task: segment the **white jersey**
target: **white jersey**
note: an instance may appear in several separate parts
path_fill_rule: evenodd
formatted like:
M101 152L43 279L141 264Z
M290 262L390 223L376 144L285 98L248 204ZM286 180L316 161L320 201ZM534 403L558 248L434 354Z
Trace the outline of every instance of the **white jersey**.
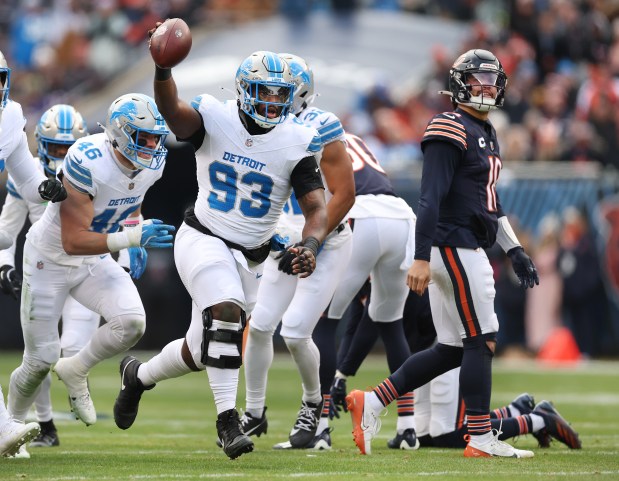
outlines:
M68 182L76 189L91 196L93 200L94 216L89 231L101 233L112 233L119 230L121 222L141 206L146 192L162 175L165 162L159 170L144 169L132 178L122 172L116 160L106 133L99 133L79 139L70 147L59 173L63 174L63 181ZM66 254L62 246L60 216L60 203L51 203L45 211L41 219L30 228L26 238L51 260L59 264L68 265L80 265L84 263L93 263L101 256L73 256Z
M312 107L308 107L301 115L298 120L311 127L315 128L318 132L322 148L332 142L342 142L346 143L345 132L340 120L335 114ZM279 234L288 238L290 243L296 243L301 241L302 231L305 221L300 207L294 193L293 193L285 206L277 229ZM327 203L331 200L332 194L326 181L323 174L323 182L325 186L325 197ZM334 232L329 235L325 241L325 247L329 247L333 242L337 233ZM295 117L290 117L288 121L292 122L298 119ZM348 215L342 221L343 224L347 221Z
M13 245L9 248L0 251L0 265L15 265L15 253L16 247L15 242L24 225L27 217L32 224L38 220L42 216L47 204L43 204L26 200L22 194L22 188L18 186L9 174L6 185L7 193L0 217L0 230L9 233L13 238ZM43 165L37 161L38 169L44 174Z
M34 159L29 149L25 129L26 122L21 107L18 103L9 100L0 117L0 172L7 170L14 180L15 184L21 188L21 195L27 200L40 203L44 202L38 193L38 186L47 178L41 170L35 167L37 163Z
M194 100L193 105L202 116L206 133L203 143L196 152L197 176L199 190L194 212L200 223L216 235L247 248L255 248L268 242L273 235L283 207L292 192L291 173L301 159L318 153L321 147L316 130L295 122L286 121L262 135L250 135L241 122L235 101L220 102L210 95L203 95Z

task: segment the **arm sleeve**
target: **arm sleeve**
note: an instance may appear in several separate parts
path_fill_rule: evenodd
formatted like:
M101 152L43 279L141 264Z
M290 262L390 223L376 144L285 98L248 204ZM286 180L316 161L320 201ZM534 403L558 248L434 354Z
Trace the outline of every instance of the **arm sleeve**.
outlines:
M7 249L0 251L0 265L15 265L15 260L16 240L24 225L28 214L28 208L25 202L14 189L10 180L7 183L7 195L0 216L0 230L10 233L13 239L13 245Z
M435 231L438 220L440 204L450 188L455 170L462 156L462 151L454 145L447 142L435 141L424 144L424 161L421 185L421 193L417 213L415 244L415 259L430 260L430 254Z
M15 184L26 200L36 203L45 203L39 194L38 189L39 185L48 178L39 169L36 161L29 150L27 140L26 133L22 132L19 140L15 148L6 160L6 166L9 174L14 180Z
M308 156L299 161L291 173L291 183L296 197L300 198L307 193L320 188L324 189L324 186L318 165L314 156Z

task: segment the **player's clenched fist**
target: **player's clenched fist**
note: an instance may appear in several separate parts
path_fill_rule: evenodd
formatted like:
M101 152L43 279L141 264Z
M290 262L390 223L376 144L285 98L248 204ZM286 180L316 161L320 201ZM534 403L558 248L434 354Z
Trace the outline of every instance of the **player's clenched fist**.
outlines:
M283 272L290 275L295 275L299 274L299 278L305 278L312 274L316 267L316 256L320 243L315 237L309 237L301 242L290 247L276 258L279 259L278 269Z

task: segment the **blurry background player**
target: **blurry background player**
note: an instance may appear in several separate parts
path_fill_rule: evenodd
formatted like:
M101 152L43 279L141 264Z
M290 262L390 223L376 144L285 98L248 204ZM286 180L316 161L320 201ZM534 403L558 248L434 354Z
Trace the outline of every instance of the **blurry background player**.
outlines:
M253 441L243 432L236 405L243 335L246 319L254 308L266 260L282 209L293 189L305 220L300 239L283 254L278 267L288 274L312 275L316 266L316 254L327 233L327 213L322 182L316 158L321 146L316 130L286 120L293 101L294 82L288 66L276 53L258 50L242 61L235 75L237 99L222 102L207 94L197 97L190 105L180 99L170 70L156 67L154 87L156 101L171 129L178 138L190 143L196 152L198 191L195 207L188 210L176 239L174 256L178 272L193 301L191 324L185 338L172 341L157 355L144 364L129 355L121 363L121 389L114 405L115 423L122 429L128 429L135 420L143 391L154 387L155 383L192 372L206 370L217 410L216 429L225 454L233 459L253 450Z
M80 113L70 105L56 104L43 113L35 129L39 163L36 167L51 179L55 178L57 170L62 163L68 149L77 139L88 135L87 127ZM22 280L21 275L15 268L15 240L23 227L27 218L34 224L43 214L46 205L29 201L24 198L19 187L9 174L7 182L7 194L0 218L0 230L13 234L13 246L0 252L0 286L3 292L12 296L16 299L20 298ZM74 355L90 338L98 326L100 316L84 307L69 296L63 310L62 317L63 321L61 347L64 356L68 357ZM35 402L37 419L41 427L41 433L30 443L31 447L57 446L60 442L53 422L50 389L52 376L48 374L43 381ZM20 458L28 455L24 445L19 453Z
M290 67L295 85L292 113L305 124L317 129L324 149L319 164L325 186L328 217L328 235L317 258L317 266L312 276L305 278L287 275L279 270L277 258L267 258L255 308L252 314L245 353L246 407L242 422L245 433L259 436L267 430L266 408L265 404L268 372L273 359L273 335L281 320L281 334L301 376L302 384L301 408L289 436L290 446L296 448L306 448L314 440L323 408L319 373L320 353L312 338L312 331L344 276L353 249L351 231L346 219L347 213L353 204L355 197L353 170L346 150L344 133L340 120L333 114L308 105L314 100L313 72L304 60L292 54L280 54ZM285 206L276 231L291 244L301 241L304 218L294 193Z
M17 419L24 420L51 366L67 388L71 407L76 417L89 426L98 420L88 385L88 374L95 365L127 350L142 337L146 324L146 317L139 294L129 274L115 262L110 253L133 247L139 263L146 262L141 248L171 248L173 227L155 219L146 221L140 219L141 204L147 191L162 175L168 150L163 145L169 131L152 98L141 94L126 94L111 102L103 132L80 138L70 147L58 175L66 185L68 197L61 205L49 204L41 218L29 229L24 248L21 320L25 349L21 365L10 374L9 411ZM71 357L59 358L61 352L58 323L69 294L81 304L102 316L107 322L96 330L86 345Z
M346 397L353 420L354 441L363 454L370 454L372 439L381 427L377 415L400 395L422 386L437 376L461 365L460 386L465 403L470 440L464 452L465 457L532 457L534 452L516 449L500 440L493 434L490 419L490 405L493 358L499 324L494 309L494 286L493 271L484 249L493 246L496 240L508 255L523 287L533 287L539 280L533 262L525 253L502 210L496 190L501 165L500 152L495 130L488 119L488 111L503 105L507 77L499 60L489 51L478 49L463 53L454 63L449 73L449 92L456 110L435 115L427 126L422 145L424 160L416 233L415 260L408 273L407 285L420 296L429 286L432 317L437 332L438 344L411 356L398 371L381 383L371 392L353 391Z
M21 173L20 178L28 178L30 165L35 168L36 162L29 163L28 159L31 155L28 148L25 132L23 130L25 123L20 105L9 100L11 70L8 67L6 60L0 51L0 151L3 156L0 161L3 165L10 157L15 156L11 163L15 162L18 166L20 162L26 164L25 171ZM0 456L12 456L16 454L20 447L39 434L40 428L38 423L25 423L13 419L9 414L5 406L4 396L0 386ZM9 232L0 232L0 248L8 248L13 241ZM30 200L41 202L34 188L38 185L36 177L26 188L35 191L29 196ZM56 200L62 200L59 189ZM8 106L7 116L4 114Z
M391 182L375 156L362 139L346 133L347 149L353 167L356 191L355 203L349 214L353 228L353 254L329 306L327 316L321 319L314 334L321 356L320 372L323 394L330 397L330 385L345 391L346 373L336 369L336 357L335 336L338 322L355 296L370 276L372 287L367 300L366 319L374 324L371 330L375 335L372 344L379 336L384 344L390 372L395 372L410 355L403 328L403 313L409 290L406 284L406 276L413 259L415 214L408 204L395 194ZM398 400L397 436L400 443L408 443L409 449L417 449L414 426L414 396L412 391L403 394ZM347 348L352 357L359 350L365 352L365 348L356 344L361 341L353 337ZM319 433L328 432L329 411L325 410L320 422Z

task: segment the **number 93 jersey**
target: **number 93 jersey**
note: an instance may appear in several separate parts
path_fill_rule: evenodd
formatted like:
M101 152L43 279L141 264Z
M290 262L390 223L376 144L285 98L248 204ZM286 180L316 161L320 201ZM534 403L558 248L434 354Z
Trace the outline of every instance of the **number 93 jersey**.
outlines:
M206 133L203 143L196 152L197 176L199 190L194 212L201 223L218 236L248 248L259 247L272 237L283 207L291 193L291 173L301 159L319 153L321 149L316 130L297 122L283 122L262 135L250 135L242 124L235 101L221 102L209 95L203 95L193 100L193 106L202 116Z
M131 178L120 169L108 138L104 132L79 139L70 147L59 172L64 183L68 183L79 192L87 194L92 198L94 214L89 231L105 234L120 230L121 222L140 207L147 191L162 175L165 162L159 170L144 169ZM60 208L61 203L49 203L41 219L34 224L26 235L36 248L54 262L65 265L78 265L95 262L100 256L71 256L65 253L61 239Z

